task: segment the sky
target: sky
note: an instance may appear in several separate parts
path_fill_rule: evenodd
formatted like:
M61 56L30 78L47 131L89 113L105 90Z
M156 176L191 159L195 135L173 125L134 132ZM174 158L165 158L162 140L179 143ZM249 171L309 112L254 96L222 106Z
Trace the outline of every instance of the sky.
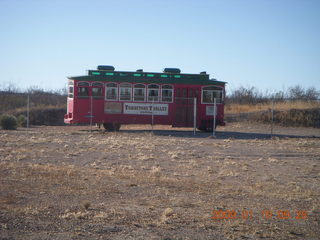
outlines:
M60 89L66 86L68 76L86 75L86 70L96 69L97 65L112 65L119 71L134 71L141 68L145 71L160 72L167 67L180 68L183 73L198 73L205 70L213 78L227 82L230 90L242 86L254 86L263 91L285 90L291 86L298 85L307 88L313 86L320 90L320 0L111 0L0 0L0 87L11 83L22 90L34 86L45 89Z

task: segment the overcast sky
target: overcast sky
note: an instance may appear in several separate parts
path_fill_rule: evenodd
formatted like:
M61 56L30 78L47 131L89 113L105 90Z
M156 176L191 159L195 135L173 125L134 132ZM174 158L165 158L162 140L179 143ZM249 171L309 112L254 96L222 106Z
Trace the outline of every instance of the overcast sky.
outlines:
M194 0L122 0L103 1L91 0L84 1L78 0L0 0L0 85L11 83L21 88L36 86L47 89L56 89L64 87L68 76L84 75L88 69L94 69L99 65L114 65L116 70L131 71L142 68L146 71L160 72L166 67L178 67L185 73L198 73L205 70L213 78L228 82L228 88L232 89L241 86L255 86L261 90L282 90L297 84L307 87L314 86L320 90L320 0L314 0Z

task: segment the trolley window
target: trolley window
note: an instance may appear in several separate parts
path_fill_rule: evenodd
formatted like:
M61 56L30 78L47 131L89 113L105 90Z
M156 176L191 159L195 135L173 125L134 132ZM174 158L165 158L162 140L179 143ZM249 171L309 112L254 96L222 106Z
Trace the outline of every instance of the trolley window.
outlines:
M131 99L131 84L127 83L121 83L120 86L120 101L130 101Z
M148 101L150 102L154 102L152 101L158 102L159 100L159 85L154 84L150 84L149 86L148 84Z
M173 87L170 85L163 85L162 88L162 92L161 97L162 95L161 101L164 102L172 102L173 98Z
M136 84L134 85L133 100L136 101L145 101L145 95L146 89L145 85L141 84Z
M103 96L102 89L103 91L103 84L99 82L96 82L92 83L92 96L95 98L102 98Z
M89 83L87 82L80 82L77 84L78 88L78 97L88 97L89 95Z
M113 83L109 83L107 84L106 85L106 100L112 101L116 101L117 99L118 91L117 84Z
M216 103L222 103L223 99L223 93L222 88L214 86L209 86L207 87L203 87L202 92L202 103L209 104L215 103L214 102L214 98L216 98Z
M69 98L73 98L74 94L74 82L73 81L69 81L68 92L68 96Z

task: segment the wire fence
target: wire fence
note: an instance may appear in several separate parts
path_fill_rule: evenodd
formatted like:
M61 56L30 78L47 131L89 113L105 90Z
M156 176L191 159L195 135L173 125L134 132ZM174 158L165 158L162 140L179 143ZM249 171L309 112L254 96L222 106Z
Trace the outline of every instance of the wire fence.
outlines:
M225 109L225 118L228 123L245 121L262 123L268 125L269 125L269 134L272 135L277 134L275 129L277 126L288 127L306 127L318 129L320 128L320 99L312 100L307 101L303 99L283 99L279 100L275 99L271 99L269 102L258 104L238 104L234 103L230 104L226 104Z
M228 127L228 123L245 121L246 122L256 122L261 123L268 127L265 133L267 134L274 135L278 134L278 126L291 127L306 127L315 129L315 135L320 135L318 130L320 129L320 99L313 100L297 99L271 99L267 102L256 104L247 104L227 103L225 106L225 120L227 123L226 130ZM193 134L196 135L197 119L197 103L195 98L175 98L175 102L179 105L175 114L175 121L187 122L189 127L193 127ZM21 112L26 118L26 123L27 129L32 124L37 124L34 119L32 111L30 110L33 105L33 99L29 95L24 96L25 106L24 110ZM156 122L157 114L152 110L150 114L150 123L152 126L158 123ZM42 111L44 113L40 116L49 115L53 117L50 118L57 118L56 113L46 112ZM90 115L92 113L94 107L91 99L90 110ZM216 135L214 126L212 129L212 136ZM48 125L50 125L51 120L47 119ZM93 122L90 118L90 125L92 126ZM213 119L215 119L216 114L213 114ZM61 114L65 111L62 109ZM216 113L215 109L212 113ZM213 120L213 124L215 127L215 123ZM152 105L156 104L153 101Z

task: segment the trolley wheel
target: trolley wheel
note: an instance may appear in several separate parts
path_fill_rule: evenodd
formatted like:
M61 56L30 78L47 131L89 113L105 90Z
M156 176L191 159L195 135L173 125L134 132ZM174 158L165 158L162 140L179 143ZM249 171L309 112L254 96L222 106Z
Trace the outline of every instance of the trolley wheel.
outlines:
M110 131L114 131L113 126L111 123L103 123L103 128L104 126L105 130Z
M213 128L211 127L199 126L201 127L197 128L199 130L203 132L212 132L213 130ZM216 124L215 128L215 130L217 126Z
M121 126L121 124L117 123L103 123L103 127L108 131L119 131L119 130Z
M199 131L206 131L206 128L202 126L197 128Z
M121 124L117 123L113 123L114 131L119 131L121 126Z

